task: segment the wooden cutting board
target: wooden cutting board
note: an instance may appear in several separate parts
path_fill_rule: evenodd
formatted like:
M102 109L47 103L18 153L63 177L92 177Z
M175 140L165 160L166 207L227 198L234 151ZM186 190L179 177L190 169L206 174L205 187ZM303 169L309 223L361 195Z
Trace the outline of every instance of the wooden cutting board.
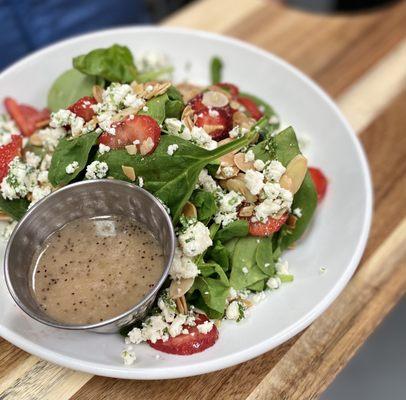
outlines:
M245 40L282 57L312 77L336 100L362 141L371 166L374 188L374 216L371 234L366 251L356 274L334 304L305 331L281 346L249 362L217 372L192 378L164 381L129 381L99 377L73 371L50 364L26 353L0 338L0 400L88 399L92 400L113 399L200 399L314 399L325 389L405 292L406 284L406 2L398 2L384 9L361 14L328 16L295 10L270 0L200 0L164 21L164 25L189 27L222 33Z

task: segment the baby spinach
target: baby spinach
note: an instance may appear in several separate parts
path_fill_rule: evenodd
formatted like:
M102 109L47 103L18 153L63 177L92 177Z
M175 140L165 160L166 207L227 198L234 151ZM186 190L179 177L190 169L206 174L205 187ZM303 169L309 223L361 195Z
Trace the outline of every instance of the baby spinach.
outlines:
M206 257L208 260L212 260L222 267L224 271L228 271L230 266L230 253L226 247L221 243L222 242L218 240L214 242L214 245L209 248L206 253Z
M214 150L209 151L194 145L188 141L173 135L163 135L158 146L152 155L144 157L140 155L129 155L126 150L113 150L102 155L98 154L96 159L107 162L109 169L109 175L117 179L128 180L122 170L122 165L133 167L136 175L143 178L145 188L166 204L169 208L174 222L176 223L180 215L184 205L189 199L195 187L199 174L206 164L232 151L245 146L251 141L254 134L254 130L243 137L221 146ZM166 153L170 144L177 144L179 149L171 156Z
M65 185L72 181L85 167L87 163L91 149L97 142L100 133L92 132L71 139L65 138L61 139L58 144L53 155L49 172L49 180L53 186ZM71 174L66 174L66 167L74 161L76 161L79 165L77 169Z
M185 107L183 101L177 100L168 100L165 105L165 118L173 118L180 119L184 108Z
M264 274L258 266L256 262L256 255L258 244L257 242L258 238L250 236L241 238L237 241L233 251L231 264L230 285L237 290L240 290L248 287L262 280L266 279L269 275Z
M47 106L52 111L58 111L59 109L63 109L74 103L81 98L85 96L92 96L92 89L94 85L99 83L97 78L93 76L89 76L82 73L75 69L69 69L59 76L52 85L48 93Z
M108 81L113 82L129 83L137 79L137 70L135 66L132 54L128 47L115 44L108 48L101 48L93 50L86 54L78 56L73 59L73 64L74 68L86 75L100 77Z
M0 210L1 210L15 220L19 220L23 217L27 210L29 205L29 201L25 198L17 199L12 200L4 199L2 195L0 195Z
M140 111L139 114L142 115L148 115L155 119L158 124L162 124L166 117L166 105L169 99L166 93L162 94L162 95L155 97L151 99L146 102L146 111Z
M298 240L303 234L309 225L317 206L317 193L309 173L307 172L306 176L298 192L295 194L292 209L299 208L301 209L302 216L297 219L294 229L287 232L283 231L278 234L283 236L280 243L281 250L283 250ZM276 157L285 167L296 155L301 154L295 133L292 127L289 127L274 137Z
M229 281L227 276L225 272L221 266L215 262L214 261L210 261L208 262L202 262L198 263L198 267L200 271L200 275L204 277L209 277L215 275L217 275L218 278L224 285L229 286Z
M218 57L213 57L211 60L210 73L211 71L211 80L212 84L216 84L222 81L222 71L223 65L222 60Z
M212 193L201 190L195 190L191 196L190 201L196 206L197 210L197 220L204 222L208 222L214 215L217 211L218 207L217 207L215 198Z
M237 220L230 223L223 228L219 230L215 236L215 240L220 240L218 241L226 242L231 239L237 237L244 237L248 235L249 230L249 226L248 221L244 220Z
M263 279L247 287L247 289L251 290L252 291L258 292L263 291L265 287L266 281L267 280Z
M273 253L272 238L270 237L265 237L257 239L259 242L256 251L255 257L256 263L261 271L266 275L271 276L275 274L275 270L273 257Z

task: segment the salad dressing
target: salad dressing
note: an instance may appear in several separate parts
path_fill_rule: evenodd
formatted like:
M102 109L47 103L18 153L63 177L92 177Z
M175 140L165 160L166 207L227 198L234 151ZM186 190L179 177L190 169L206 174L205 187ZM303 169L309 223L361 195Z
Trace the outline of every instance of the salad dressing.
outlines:
M69 324L92 324L112 318L128 310L138 303L154 286L162 275L164 266L163 252L158 242L145 227L136 222L120 216L95 218L81 218L70 222L48 237L40 250L34 257L32 264L32 289L36 299L44 311L57 321Z

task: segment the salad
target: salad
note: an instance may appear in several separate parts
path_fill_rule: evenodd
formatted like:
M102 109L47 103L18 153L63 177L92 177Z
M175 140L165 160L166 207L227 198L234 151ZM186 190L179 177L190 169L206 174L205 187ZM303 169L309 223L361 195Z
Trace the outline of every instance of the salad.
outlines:
M127 345L122 354L125 364L132 364L137 357L134 345L144 342L163 352L182 355L193 354L214 345L219 335L219 327L223 319L239 322L247 316L249 308L285 283L294 279L281 255L300 239L310 224L318 203L326 193L327 181L320 169L308 167L307 159L302 154L293 128L280 129L279 119L271 106L266 102L232 84L222 81L222 61L216 57L211 60L211 85L202 86L191 83L173 83L170 79L172 68L164 57L148 55L135 59L127 46L114 45L108 48L97 49L73 59L73 68L63 73L50 87L47 108L40 110L8 97L3 101L7 112L0 119L0 200L1 219L10 221L8 232L32 205L58 188L80 180L105 178L125 180L144 188L158 198L172 218L178 243L167 283L160 293L155 306L144 320L122 330Z

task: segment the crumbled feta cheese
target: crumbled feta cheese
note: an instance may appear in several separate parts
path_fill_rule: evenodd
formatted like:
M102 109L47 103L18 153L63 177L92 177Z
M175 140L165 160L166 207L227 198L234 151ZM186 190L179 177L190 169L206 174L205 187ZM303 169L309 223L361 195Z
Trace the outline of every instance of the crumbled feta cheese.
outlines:
M102 112L97 115L97 120L99 125L102 130L110 134L111 135L115 135L116 131L114 126L110 126L113 124L113 119L114 113L111 111L104 111L106 112Z
M68 174L73 174L79 167L79 163L77 161L73 161L73 162L67 165L65 169L65 172Z
M147 112L149 109L149 107L147 106L143 106L142 110L143 112Z
M39 165L41 161L41 157L40 157L34 153L29 151L26 151L24 157L25 155L25 160L28 165L34 168L37 168Z
M47 184L49 183L48 176L48 171L44 170L39 172L37 177L37 181L42 184Z
M163 319L162 315L155 315L149 317L143 324L142 334L145 341L149 339L152 343L156 343L157 340L167 341L169 338L168 328L169 328L168 324Z
M293 211L293 213L296 217L301 218L302 216L302 212L301 208L295 208Z
M168 332L171 337L175 337L181 334L183 329L183 324L185 324L187 317L187 316L182 314L178 314L174 319L169 327Z
M264 290L253 295L251 299L254 304L258 304L263 301L266 297L266 293Z
M211 321L206 321L203 323L198 325L197 328L199 332L205 334L209 333L212 329L214 325L215 324Z
M279 123L279 119L276 115L272 115L269 119L269 121L268 119L269 124L277 124Z
M218 207L218 210L214 218L215 222L224 226L228 225L228 224L237 219L237 209L240 204L244 201L244 197L240 194L234 191L232 191L225 193L219 191L216 198Z
M31 202L29 206L30 207L40 200L45 197L51 193L51 187L49 186L45 186L41 187L39 186L35 186L32 192L32 197Z
M48 151L54 151L60 139L66 136L66 130L60 127L56 128L45 128L38 131L38 135L42 142L43 143L43 147Z
M203 253L206 249L212 245L212 241L210 237L210 231L201 221L197 221L191 225L182 233L178 236L178 240L184 254L189 257L194 257L198 255Z
M132 365L136 361L136 357L135 352L131 350L126 349L122 351L121 356L125 365Z
M99 146L98 150L101 155L102 153L102 155L110 151L111 150L109 146L105 145L102 143L100 143Z
M264 176L261 172L253 170L247 170L244 176L244 180L249 191L254 195L256 195L260 193L264 186Z
M86 171L85 178L88 179L101 179L105 177L107 175L108 167L107 163L98 161L94 161L89 165L87 166Z
M279 182L281 176L285 173L286 169L280 162L276 160L272 160L269 164L265 166L264 170L264 174L267 180L271 181L272 182Z
M174 152L180 147L176 144L172 144L168 146L167 150L167 154L171 156L175 153Z
M144 179L142 177L138 177L138 186L142 188L144 185Z
M5 114L1 114L0 117L0 145L5 145L11 142L12 138L11 135L13 134L18 135L21 133L20 132L14 121L7 115Z
M164 291L160 297L159 298L157 304L162 313L163 317L164 317L165 321L169 323L174 321L177 312L176 305L173 299L169 297L168 292L169 291Z
M192 258L188 257L183 254L179 248L176 248L172 264L170 270L170 276L174 279L184 279L193 278L197 276L199 272L197 265L193 262Z
M255 156L253 151L252 150L248 150L245 154L245 160L246 162L250 162L255 160Z
M215 181L208 172L207 169L203 169L200 173L198 178L198 182L199 184L205 191L210 192L214 192L218 190L218 186Z
M247 128L243 128L238 125L236 125L233 129L229 131L229 137L232 138L238 138L242 137L249 131Z
M248 274L249 271L247 267L243 267L242 270L242 271L244 274Z
M258 159L254 161L254 168L258 171L263 171L265 167L265 163L262 160Z
M49 170L51 164L52 158L53 157L49 154L46 154L43 159L40 166L40 171L45 171Z
M78 116L74 113L69 110L62 109L58 111L51 114L50 124L49 124L51 128L59 128L67 126L70 126L71 130L73 136L77 136L81 134L85 123L84 119Z
M289 269L288 271L289 264L288 266L288 261L284 260L283 261L280 257L279 259L275 265L276 271L278 275L289 275Z
M279 277L272 277L267 281L267 285L269 288L274 290L279 288L281 284L281 281Z
M12 136L14 136L10 133L1 133L0 136L0 146L4 146L12 142Z

